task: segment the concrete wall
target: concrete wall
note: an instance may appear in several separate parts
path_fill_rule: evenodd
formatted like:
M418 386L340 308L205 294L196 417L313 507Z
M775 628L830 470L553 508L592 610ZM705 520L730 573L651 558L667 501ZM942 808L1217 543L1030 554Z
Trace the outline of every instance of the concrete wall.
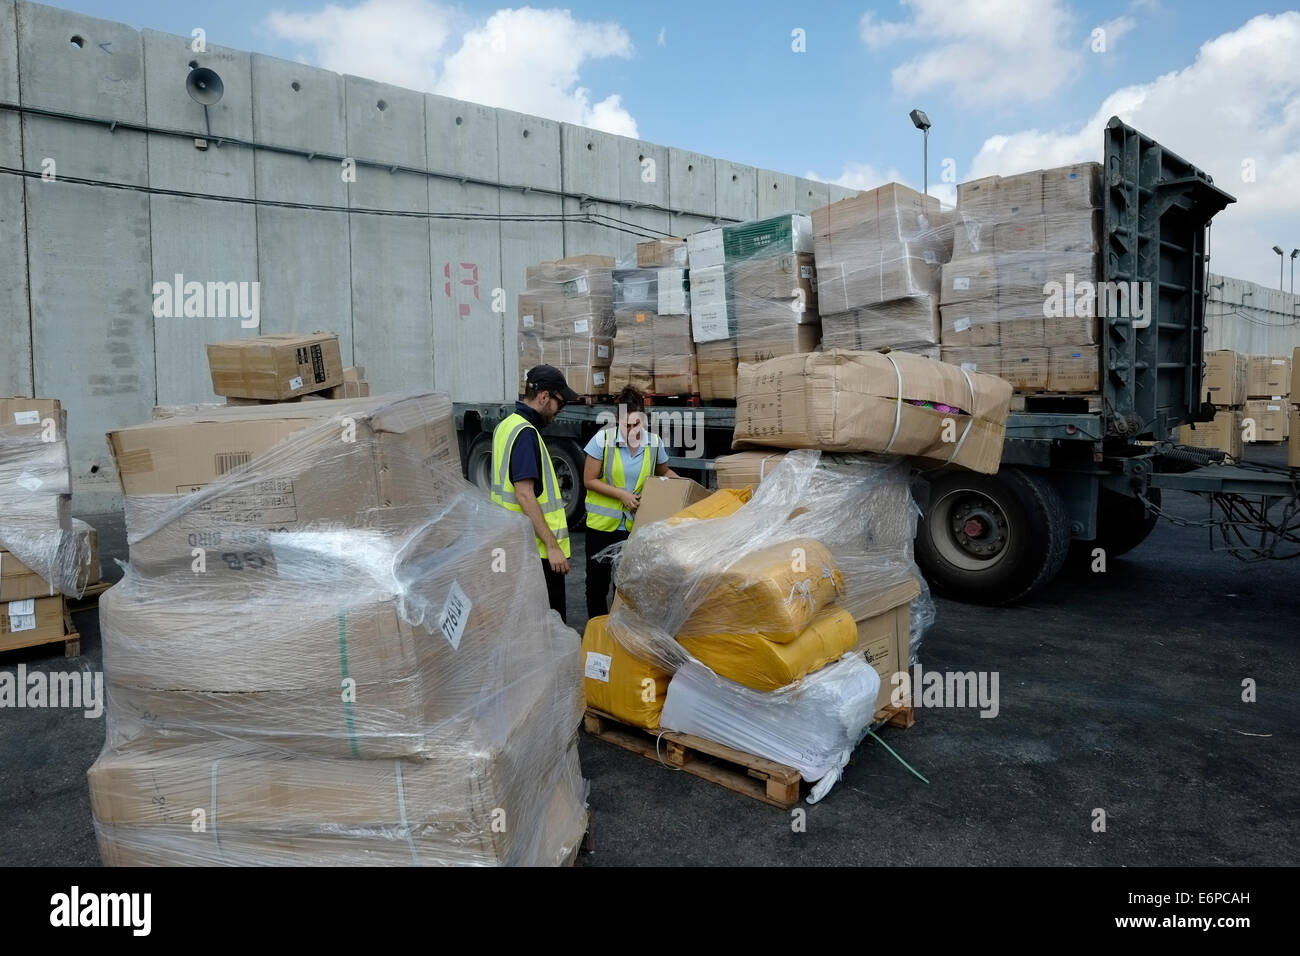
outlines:
M516 221L508 217L588 213L679 236L716 223L814 208L853 191L702 155L215 46L195 53L189 39L130 27L47 6L0 0L0 103L94 118L98 124L0 108L0 166L55 174L52 182L0 171L0 336L0 394L56 396L68 407L77 513L105 512L118 504L116 476L103 437L107 429L148 419L152 405L213 401L204 345L256 333L230 318L154 318L152 288L156 280L260 282L260 332L332 329L341 336L345 361L364 366L375 391L437 387L465 400L500 400L513 395L518 372L514 317L526 265L571 254L633 255L638 235L588 222ZM196 64L219 72L225 93L207 112L185 92L185 78ZM355 158L355 177L346 174L341 157ZM312 157L245 144L322 154Z
M1300 296L1244 280L1211 274L1209 278L1209 294L1206 309L1206 350L1231 349L1253 355L1290 356L1300 345Z

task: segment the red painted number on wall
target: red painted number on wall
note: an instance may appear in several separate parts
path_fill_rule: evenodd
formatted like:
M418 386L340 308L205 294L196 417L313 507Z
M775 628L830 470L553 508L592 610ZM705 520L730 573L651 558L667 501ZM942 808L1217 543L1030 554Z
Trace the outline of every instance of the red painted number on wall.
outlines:
M444 285L444 290L448 298L455 300L463 300L466 294L463 287L472 287L474 300L481 300L479 284L479 269L476 263L458 262L456 273L459 278L453 278L453 263L449 262L444 264L444 276L447 280ZM466 301L459 301L458 308L458 314L462 317L468 317L471 313L471 303ZM455 285L459 294L452 293Z

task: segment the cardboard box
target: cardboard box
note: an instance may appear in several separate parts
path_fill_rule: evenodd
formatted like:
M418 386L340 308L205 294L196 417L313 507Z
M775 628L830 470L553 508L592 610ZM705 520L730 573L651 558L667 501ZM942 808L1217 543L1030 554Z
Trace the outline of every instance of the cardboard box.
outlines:
M1300 347L1296 348L1292 357L1292 375L1289 394L1294 403L1300 404Z
M64 599L62 595L50 597L38 597L7 602L0 605L0 652L37 645L60 639L65 635L64 608Z
M24 564L14 554L0 548L0 602L6 602L54 596L57 592L41 575Z
M655 311L657 307L658 269L615 269L612 274L614 311L643 310Z
M584 366L590 368L607 368L612 364L615 338L600 336L569 336L546 340L541 347L541 362L559 367L576 366Z
M580 395L609 395L609 369L602 367L592 367L584 365L571 365L559 367L569 387Z
M1050 350L1046 348L1005 348L1001 348L1001 369L1000 376L1011 384L1016 391L1029 392L1045 391L1049 389Z
M910 658L910 603L903 603L872 616L857 619L858 638L854 651L864 654L866 661L879 673L881 685L876 704L875 719L882 719L891 707L893 694L898 685L894 678L895 674L907 671ZM902 701L903 707L912 704L910 695Z
M1001 377L1002 369L1001 350L997 347L957 347L943 346L940 351L941 361L958 367L968 372L978 372Z
M1179 433L1179 442L1184 445L1201 448L1218 449L1223 450L1239 461L1243 456L1243 414L1240 409L1221 408L1217 410L1213 421L1191 425L1181 425Z
M689 272L684 269L660 269L657 274L656 285L657 296L656 301L656 311L661 315L688 315L690 299L689 290Z
M1043 252L1046 248L1046 226L1044 217L1034 217L995 224L993 232L993 251L997 256L1012 255L1028 252Z
M541 294L532 292L519 293L518 300L518 332L523 333L532 333L541 334L545 324L544 305L544 298Z
M749 303L738 315L737 354L741 362L759 362L776 356L816 351L822 335L820 324L799 324L796 317L783 303L771 303L765 311L754 308L754 303Z
M1242 405L1247 400L1247 372L1248 358L1245 354L1230 350L1218 350L1204 353L1205 365L1201 389L1204 399L1218 406L1229 407Z
M1048 321L1042 316L1043 308L1041 298L1027 302L1010 298L999 298L997 307L999 336L999 344L1005 348L1039 348L1046 345L1045 327Z
M343 382L343 367L337 335L331 332L279 333L207 344L207 352L214 392L219 395L243 398L280 400L327 389Z
M1254 441L1271 443L1284 441L1288 438L1289 416L1290 410L1286 402L1280 400L1267 399L1263 400L1250 400L1245 404L1243 427L1248 437L1253 423Z
M709 490L691 479L662 477L652 475L647 479L642 491L632 535L636 534L654 522L667 518L712 494Z
M685 239L658 239L639 242L636 249L637 265L641 268L670 268L685 269L688 264L688 247Z
M1054 316L1041 318L1041 344L1049 347L1095 345L1099 343L1100 327L1100 319L1093 316L1067 316Z
M734 450L752 447L817 448L827 451L875 452L908 455L957 464L986 473L995 473L999 467L1012 388L1001 379L901 352L834 352L780 357L758 364L741 364L739 371ZM910 399L948 404L971 414L953 415L910 403ZM943 434L951 434L950 420L956 422L957 441L944 441Z
M1290 418L1289 427L1288 464L1289 468L1300 468L1300 409L1293 408Z
M884 348L899 350L913 350L937 345L940 339L940 309L934 296L917 296L872 305L822 318L824 348L843 348L853 350L872 350Z
M1102 166L1097 163L1081 163L1041 171L1043 206L1049 217L1062 217L1063 213L1074 211L1088 211L1099 208L1102 204Z
M974 301L995 301L998 293L998 276L999 262L993 255L980 255L942 265L940 299L941 305L946 305Z
M697 361L699 388L699 393L704 400L733 400L737 399L738 363L736 359L722 360L709 360L698 357Z
M730 267L730 296L735 300L738 317L747 309L771 302L778 303L799 322L814 323L818 320L818 292L817 275L813 256L809 254L786 254L778 256L767 256L739 262Z
M727 268L720 265L711 267L692 267L690 271L690 312L692 320L692 335L697 344L735 337L734 313L728 307Z
M721 226L692 234L687 237L688 255L688 266L692 273L698 269L723 266L725 259L723 233Z
M261 569L275 574L274 534L331 522L341 528L386 526L385 509L399 509L412 500L441 500L455 493L460 461L450 401L445 395L433 393L400 399L361 399L244 407L219 407L184 418L165 419L113 431L108 436L124 494L132 567L141 574L189 569L197 546L210 552L204 580L222 578L229 569L219 555L254 553ZM205 488L222 477L247 468L251 477L227 492L204 492ZM338 447L345 417L355 426L353 450L341 456ZM160 527L158 516L172 508L181 510ZM393 511L393 526L405 526L398 511ZM297 436L294 443L275 449L288 436Z
M1250 356L1248 360L1247 383L1247 398L1267 398L1278 397L1285 398L1289 396L1292 376L1291 359L1282 357L1258 356Z
M988 213L997 202L997 187L1000 177L995 175L957 184L957 208L966 210L976 218L986 218Z
M1100 390L1101 380L1099 350L1097 346L1087 346L1075 347L1068 346L1049 348L1048 391L1097 394Z
M1032 171L1000 177L996 185L996 212L998 221L1039 217L1044 213L1043 194L1043 175L1041 171Z
M996 300L986 298L947 305L940 307L941 333L941 343L950 346L973 347L998 345L1000 324Z
M817 306L822 312L837 313L910 297L933 296L939 292L942 268L937 259L931 261L914 253L910 245L900 243L881 249L878 254L868 259L856 259L844 262L818 262Z
M722 227L724 254L724 262L731 264L741 260L783 255L793 253L814 253L812 223L810 216L801 214L786 214ZM691 268L696 267L692 261Z
M7 439L23 438L36 440L46 436L58 441L66 438L66 415L58 399L17 398L0 398L0 435Z
M71 522L73 531L79 540L76 552L84 557L85 566L84 583L88 585L98 583L101 579L102 574L98 536L96 529L80 519L72 518Z
M715 475L718 489L741 489L747 487L757 487L771 470L777 466L786 455L785 451L771 450L741 452L718 457L715 461Z
M1053 212L1049 206L1045 215L1045 251L1095 254L1102 251L1103 214L1099 208L1089 211L1077 210Z

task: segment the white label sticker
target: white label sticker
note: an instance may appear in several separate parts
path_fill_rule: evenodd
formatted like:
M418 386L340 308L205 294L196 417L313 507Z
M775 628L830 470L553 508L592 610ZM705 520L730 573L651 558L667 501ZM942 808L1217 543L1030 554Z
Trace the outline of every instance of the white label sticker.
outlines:
M925 250L923 257L925 262L930 265L938 264L937 255L931 250Z
M295 377L289 380L289 384L290 390L296 390L302 388L303 384L303 379L300 377Z
M39 489L43 483L41 479L29 473L24 471L16 478L16 483L21 487L29 491L35 491Z
M588 281L586 277L582 276L565 283L563 290L565 295L579 295L586 294L589 289Z
M575 333L588 333L590 326L590 321L587 319L581 319L579 320L575 320L574 325L574 329Z
M35 425L40 424L40 412L37 410L28 410L24 411L18 411L14 412L14 420L17 425Z
M966 371L977 371L977 363L973 362L966 361L961 363L960 367Z
M454 649L458 648L465 629L468 617L472 609L472 603L457 582L453 581L438 624L440 629Z
M957 332L962 332L970 329L972 323L969 317L963 317L954 321L954 330Z
M953 280L953 286L954 290L969 290L970 286L970 281L969 277L955 277Z
M585 673L586 677L608 683L612 659L610 655L589 651L586 656Z
M800 265L800 278L814 278L814 267L807 265Z
M15 615L11 613L10 618L10 628L11 632L18 632L36 629L35 614L27 615Z
M594 384L598 386L604 385L606 381L606 374L602 371L594 371L592 378Z
M27 616L34 615L35 599L26 599L24 600L12 601L8 603L8 612L10 617Z
M1276 365L1278 366L1286 364L1286 360L1282 359L1272 359L1271 362L1272 365Z
M610 346L603 344L598 344L596 348L597 356L600 358L605 358L610 356Z
M523 315L521 320L524 328L533 328L535 325L535 318L533 314Z
M1280 411L1282 406L1278 405L1268 405L1267 408L1268 411Z

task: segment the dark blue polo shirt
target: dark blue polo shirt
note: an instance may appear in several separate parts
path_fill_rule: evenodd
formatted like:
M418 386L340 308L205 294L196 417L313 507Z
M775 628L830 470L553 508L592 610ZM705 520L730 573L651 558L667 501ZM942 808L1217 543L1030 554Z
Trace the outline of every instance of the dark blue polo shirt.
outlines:
M545 424L540 414L522 401L516 401L515 412L524 417L538 432L526 429L517 437L512 448L509 466L509 476L512 484L516 484L523 479L534 479L534 493L540 498L542 491L542 462L538 434Z

